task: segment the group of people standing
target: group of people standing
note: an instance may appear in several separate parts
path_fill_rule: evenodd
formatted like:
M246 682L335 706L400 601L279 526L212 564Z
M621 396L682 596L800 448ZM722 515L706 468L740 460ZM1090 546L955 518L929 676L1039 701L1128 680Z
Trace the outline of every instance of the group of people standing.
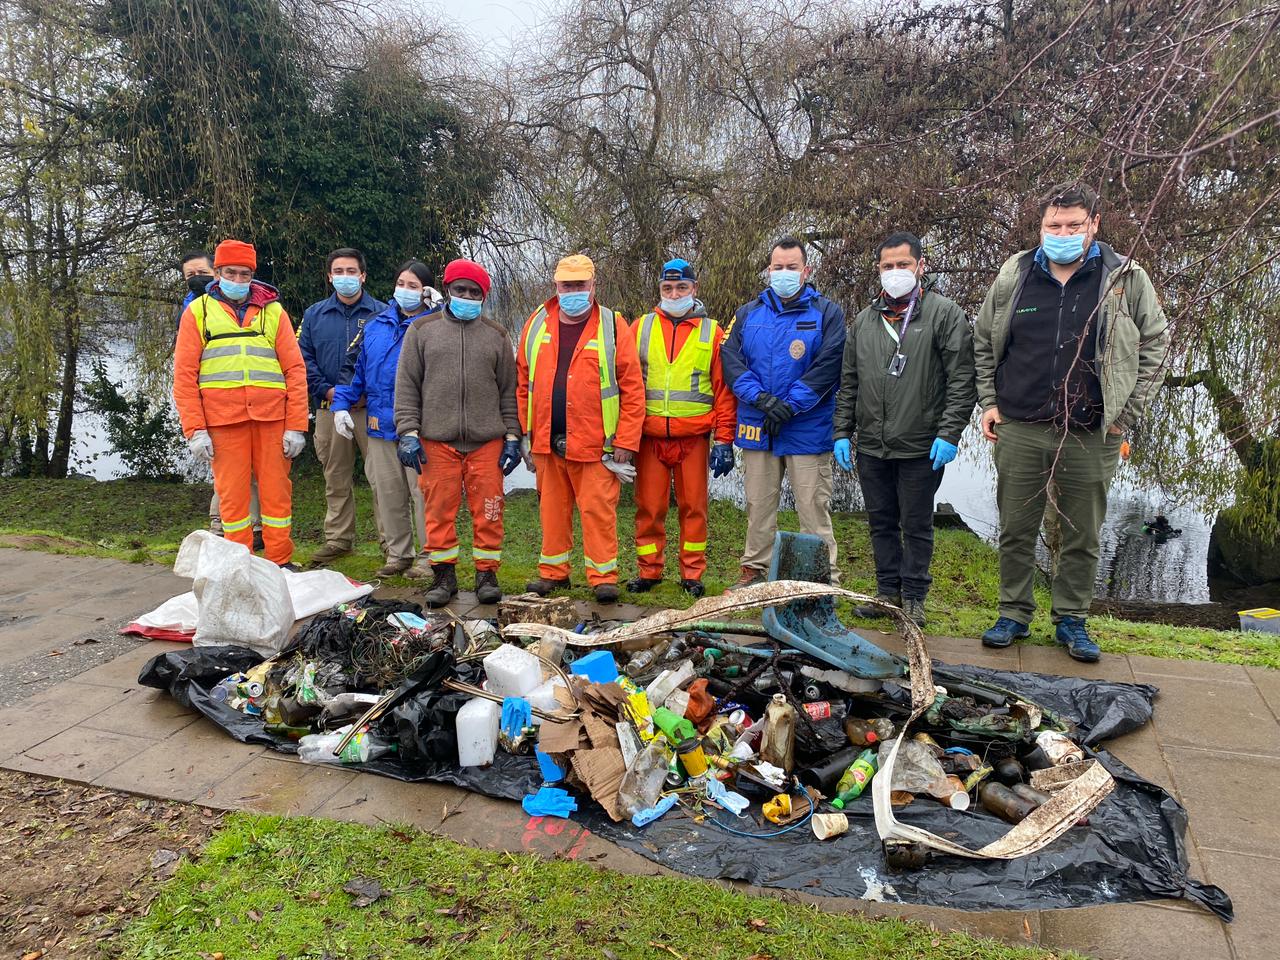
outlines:
M327 564L354 549L353 468L358 449L371 485L386 575L431 578L427 603L444 606L458 592L457 514L465 491L473 524L474 585L480 602L496 603L503 538L503 479L523 460L536 475L542 533L538 575L527 587L542 596L570 585L574 511L581 522L585 575L600 603L619 599L617 507L622 482L635 483L637 594L664 579L667 515L673 484L679 520L678 566L682 588L696 598L705 592L708 478L743 469L748 528L736 590L766 579L784 478L789 478L801 529L826 541L833 582L840 578L830 510L833 465L858 474L867 509L880 603L898 606L923 625L933 545L933 497L978 402L982 434L994 444L1000 524L1000 610L982 643L1000 648L1027 634L1034 611L1035 544L1047 503L1060 517L1062 543L1052 587L1057 639L1076 660L1097 661L1100 652L1085 628L1108 490L1126 433L1139 419L1168 347L1165 318L1147 273L1097 239L1100 217L1097 193L1077 183L1053 188L1040 208L1040 244L1011 257L999 271L973 326L959 305L936 291L917 236L894 231L876 249L881 290L853 321L814 286L805 243L785 236L770 249L765 288L724 326L706 314L693 264L673 258L656 279L657 304L632 322L597 299L595 263L581 253L562 258L554 273L555 292L525 321L515 345L486 308L492 281L481 264L461 258L446 265L439 292L426 265L410 260L398 270L390 304L367 293L364 257L351 247L332 251L326 267L332 295L306 309L297 339L272 287L255 279L254 248L233 239L220 243L205 273L184 263L191 291L183 308L175 357L174 397L192 453L211 461L223 535L253 548L252 482L256 480L265 556L291 566L289 461L304 447L310 397L326 489L325 542L312 563Z

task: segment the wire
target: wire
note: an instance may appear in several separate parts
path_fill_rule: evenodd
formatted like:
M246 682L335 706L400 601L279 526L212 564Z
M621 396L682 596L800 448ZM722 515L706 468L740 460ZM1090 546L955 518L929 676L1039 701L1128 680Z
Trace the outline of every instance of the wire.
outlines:
M809 811L802 819L779 830L766 833L743 831L733 827L707 814L709 821L727 832L741 836L756 839L765 839L780 836L807 824L816 812L816 808L812 797L806 789L803 793L809 804Z

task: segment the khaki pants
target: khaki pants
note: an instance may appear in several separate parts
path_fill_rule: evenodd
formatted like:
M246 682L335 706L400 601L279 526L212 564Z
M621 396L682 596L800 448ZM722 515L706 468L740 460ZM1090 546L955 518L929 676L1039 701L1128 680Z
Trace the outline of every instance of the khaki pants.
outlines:
M376 493L376 509L385 543L386 558L390 562L415 558L414 536L416 532L417 542L423 550L426 541L422 490L419 485L417 472L402 465L398 459L396 442L369 436L365 456L369 479Z
M379 514L377 489L373 486L368 457L368 437L363 408L353 411L354 438L349 440L337 433L334 427L334 415L331 409L318 409L316 413L314 440L317 455L322 465L325 483L326 511L324 530L326 544L349 550L353 549L355 537L355 504L353 492L353 472L357 448L364 460L365 475L373 488L373 503L379 538L383 540L381 518Z
M1121 437L1109 435L1105 429L1064 431L1050 424L1007 421L997 426L993 457L997 471L997 503L1000 521L999 542L1000 590L999 614L1028 625L1035 615L1034 584L1036 545L1046 508L1048 483L1053 480L1061 537L1058 563L1052 584L1052 617L1055 623L1063 616L1088 617L1100 553L1099 534L1106 513L1108 489L1118 466Z
M258 484L256 477L252 477L250 491L250 513L253 530L260 530L262 525L260 511ZM211 529L221 534L221 512L219 495L215 489L210 502L209 513L211 521Z
M743 460L748 526L745 549L740 563L743 567L767 572L777 531L777 514L784 474L789 476L802 532L820 536L828 545L832 584L838 584L837 547L833 532L830 511L832 484L832 458L830 453L779 457L762 450L743 450Z

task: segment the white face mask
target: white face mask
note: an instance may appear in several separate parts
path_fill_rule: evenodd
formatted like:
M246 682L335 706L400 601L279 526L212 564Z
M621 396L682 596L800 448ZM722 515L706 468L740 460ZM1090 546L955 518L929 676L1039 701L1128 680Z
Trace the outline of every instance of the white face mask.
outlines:
M880 278L884 292L894 299L901 299L909 294L915 289L917 282L917 277L914 271L905 269L891 269L881 273Z

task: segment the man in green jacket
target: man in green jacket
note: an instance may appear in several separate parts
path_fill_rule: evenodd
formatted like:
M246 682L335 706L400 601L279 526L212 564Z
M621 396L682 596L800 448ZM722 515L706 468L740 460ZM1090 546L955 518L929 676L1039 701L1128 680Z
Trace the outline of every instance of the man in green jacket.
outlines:
M852 471L855 442L858 474L867 512L880 601L900 607L923 627L933 545L934 498L946 464L954 459L975 403L973 340L968 320L961 306L930 289L919 239L909 232L894 232L876 249L882 294L858 315L846 340L834 422L834 456L841 468ZM885 616L880 608L867 606L856 610L862 616Z
M974 338L982 433L994 446L1000 526L999 545L1001 582L998 620L981 638L986 647L1005 647L1028 634L1034 611L1035 547L1047 502L1056 510L1061 531L1060 551L1052 586L1052 616L1057 640L1076 661L1096 662L1101 653L1085 629L1099 557L1099 532L1105 515L1107 492L1118 465L1123 435L1138 422L1165 363L1168 346L1167 322L1150 278L1142 268L1096 239L1100 222L1098 194L1086 185L1066 184L1054 187L1040 206L1040 246L1017 254L1004 263L979 312Z

